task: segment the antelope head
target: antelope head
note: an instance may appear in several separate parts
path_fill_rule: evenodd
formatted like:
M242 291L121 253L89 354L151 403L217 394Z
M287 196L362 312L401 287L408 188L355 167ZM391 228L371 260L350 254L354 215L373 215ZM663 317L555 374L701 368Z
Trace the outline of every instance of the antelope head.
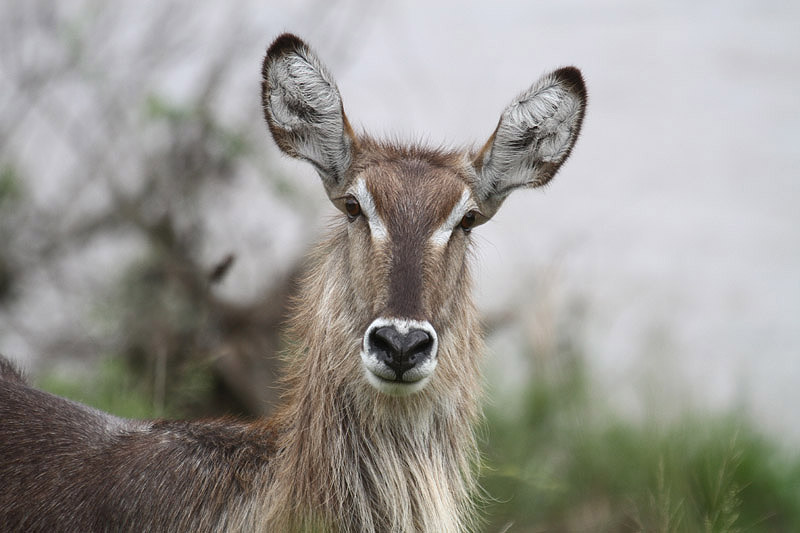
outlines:
M341 269L354 325L360 337L360 368L368 383L382 393L395 396L413 395L444 375L455 380L465 366L475 366L478 354L470 353L469 337L478 329L471 298L467 257L473 229L490 219L514 189L538 187L548 183L569 154L579 134L586 102L586 92L580 72L571 66L547 74L520 95L505 109L493 134L480 150L436 150L382 143L354 133L345 115L339 91L332 77L309 47L298 37L284 33L269 47L263 66L262 101L267 124L278 146L287 154L313 164L332 203L341 211L343 243L347 248L348 267Z

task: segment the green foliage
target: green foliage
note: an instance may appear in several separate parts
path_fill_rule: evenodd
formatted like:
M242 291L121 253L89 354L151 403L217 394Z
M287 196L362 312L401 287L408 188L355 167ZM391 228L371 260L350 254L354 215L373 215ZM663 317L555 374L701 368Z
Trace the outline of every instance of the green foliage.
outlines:
M98 366L95 375L72 379L56 373L49 373L42 376L37 380L36 386L48 392L80 402L124 418L154 418L171 415L167 412L155 406L145 384L129 371L128 367L123 359L111 357L104 360Z
M182 107L171 102L157 94L149 94L145 100L145 116L150 119L156 120L165 119L172 121L186 120L192 117L193 113L188 107Z
M14 228L14 215L23 197L23 193L20 176L15 166L9 163L0 162L0 305L7 305L13 301L16 295L16 287L19 277L18 266L10 247Z
M22 192L19 178L16 169L10 165L7 164L0 166L0 207L3 207L7 203L19 200Z
M189 361L181 368L179 378L171 382L166 400L155 392L152 374L141 372L125 357L107 357L100 362L95 371L84 375L67 376L56 372L46 373L37 379L35 386L56 395L64 397L124 418L141 419L164 418L188 418L195 412L195 404L207 405L215 400L215 386L210 365L202 362Z
M0 248L0 305L4 305L15 296L14 291L17 277L15 269L5 251Z
M575 358L559 370L534 379L525 390L520 412L509 417L508 410L488 409L488 440L484 448L486 460L483 483L490 499L488 510L490 525L486 531L499 531L508 526L510 532L546 531L651 532L779 532L800 531L800 457L787 458L748 423L733 416L686 415L674 422L650 421L639 423L623 420L597 407L590 399L582 364Z
M232 128L224 126L212 110L208 108L207 102L191 103L175 103L157 94L152 93L147 95L144 102L144 116L146 120L156 123L163 122L176 127L193 125L203 129L205 147L216 159L221 160L228 164L241 160L252 154L250 140L245 132Z

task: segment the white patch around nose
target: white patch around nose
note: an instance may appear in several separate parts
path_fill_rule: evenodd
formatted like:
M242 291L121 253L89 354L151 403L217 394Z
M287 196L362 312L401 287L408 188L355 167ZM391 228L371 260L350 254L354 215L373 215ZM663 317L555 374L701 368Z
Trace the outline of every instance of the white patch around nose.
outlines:
M387 232L385 224L378 214L375 205L373 197L367 188L364 178L359 178L351 188L349 192L358 200L363 214L366 218L368 224L373 238L380 241L387 239Z
M431 244L438 247L446 245L450 238L452 232L463 217L468 211L477 207L471 196L469 189L464 189L460 198L451 211L447 218L433 233L430 239Z
M415 393L423 389L429 382L438 363L438 336L434 328L429 322L406 319L379 317L368 326L364 334L362 342L361 358L367 380L372 386L383 393L395 396L403 396ZM400 333L404 335L413 329L419 329L428 333L433 341L429 357L420 364L404 373L402 381L397 381L393 370L368 350L368 339L371 333L382 327L393 327Z

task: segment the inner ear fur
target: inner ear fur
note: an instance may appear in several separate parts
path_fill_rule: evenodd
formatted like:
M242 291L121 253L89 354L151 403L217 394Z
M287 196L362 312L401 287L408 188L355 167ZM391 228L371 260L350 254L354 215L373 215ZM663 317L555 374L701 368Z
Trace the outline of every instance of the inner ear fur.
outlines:
M504 110L494 133L473 159L476 181L474 185L477 197L486 216L491 217L510 193L517 188L541 186L549 182L569 155L578 137L583 120L587 99L585 84L579 70L574 67L565 67L543 76L527 90L522 93Z
M262 69L262 102L265 119L276 143L282 151L293 157L308 161L316 168L329 194L333 194L342 185L346 171L352 161L355 137L344 112L340 93L332 76L308 45L297 36L287 33L278 37L267 50Z

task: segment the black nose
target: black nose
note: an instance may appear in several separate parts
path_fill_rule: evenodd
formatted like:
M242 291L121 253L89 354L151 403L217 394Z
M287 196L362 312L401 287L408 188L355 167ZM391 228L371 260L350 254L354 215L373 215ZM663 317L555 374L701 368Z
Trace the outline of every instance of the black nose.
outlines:
M430 356L433 345L433 339L429 333L420 329L413 329L404 334L400 333L394 326L387 326L376 329L369 336L370 350L377 358L391 368L396 374L398 381L402 378L403 373L419 364Z

